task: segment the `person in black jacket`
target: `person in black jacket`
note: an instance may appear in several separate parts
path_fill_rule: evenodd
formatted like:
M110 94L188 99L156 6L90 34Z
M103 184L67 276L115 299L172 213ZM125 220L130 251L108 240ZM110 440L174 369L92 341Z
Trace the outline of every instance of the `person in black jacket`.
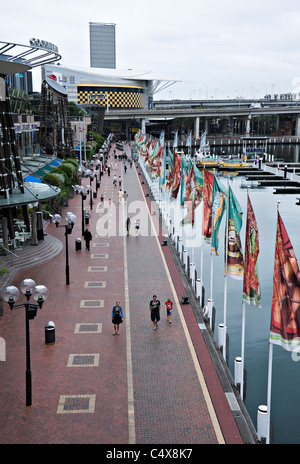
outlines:
M92 235L89 229L87 227L84 232L84 239L86 244L86 248L89 252L90 248L90 242L92 239Z

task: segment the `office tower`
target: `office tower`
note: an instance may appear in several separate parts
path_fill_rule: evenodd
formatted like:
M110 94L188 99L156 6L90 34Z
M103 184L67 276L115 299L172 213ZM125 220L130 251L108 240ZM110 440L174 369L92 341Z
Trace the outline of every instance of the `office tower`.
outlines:
M90 37L90 66L93 68L116 68L116 52L115 29L115 24L97 23L92 22L89 23Z

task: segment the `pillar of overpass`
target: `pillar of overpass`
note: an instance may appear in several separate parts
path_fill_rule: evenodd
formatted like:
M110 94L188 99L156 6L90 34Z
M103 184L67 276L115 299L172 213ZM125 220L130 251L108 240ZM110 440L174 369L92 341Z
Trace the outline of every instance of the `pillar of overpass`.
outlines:
M141 127L142 133L146 133L146 129L145 118L142 118L141 121Z
M208 118L205 118L204 121L204 131L207 133L205 134L209 134L209 122Z
M295 136L300 137L300 114L297 114L296 117L295 132Z
M194 118L194 137L196 141L199 137L200 120L200 119L198 116Z
M247 137L250 136L251 128L251 115L249 115L246 120L246 135Z

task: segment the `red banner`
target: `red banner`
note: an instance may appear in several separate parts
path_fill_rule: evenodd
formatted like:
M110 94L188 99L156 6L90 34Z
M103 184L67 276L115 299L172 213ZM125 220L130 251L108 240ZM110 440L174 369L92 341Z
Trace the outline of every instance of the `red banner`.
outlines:
M211 237L212 229L212 203L213 185L213 181L214 177L212 173L204 169L203 174L203 214L202 233L204 240L210 241Z
M291 351L300 345L300 273L296 257L290 240L280 215L278 212L274 270L273 277L273 290L271 314L270 342L280 345L287 350Z

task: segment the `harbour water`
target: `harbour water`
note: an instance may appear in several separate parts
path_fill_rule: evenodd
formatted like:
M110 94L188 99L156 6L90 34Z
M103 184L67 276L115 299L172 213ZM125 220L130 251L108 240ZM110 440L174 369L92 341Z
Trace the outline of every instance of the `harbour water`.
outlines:
M244 250L247 207L247 189L249 194L256 217L259 233L260 252L258 260L258 267L262 296L261 308L246 305L245 360L245 368L247 372L247 379L245 404L255 427L257 426L257 406L267 404L267 392L270 316L272 298L276 227L277 223L277 202L280 201L279 210L293 246L297 259L300 264L300 206L296 205L297 194L275 195L273 187L259 187L257 183L248 181L241 175L217 173L225 188L229 184L233 190L243 210L243 226L241 232L241 238ZM298 390L300 383L300 355L296 356L278 346L274 346L271 400L271 417L273 428L273 444L300 444L299 420L300 416L300 404L298 400ZM242 290L243 282L227 277L227 315L226 322L229 339L229 368L234 378L234 359L241 355L242 303ZM224 322L224 243L225 221L223 220L220 231L219 256L213 256L213 299L216 310L215 329L215 337L218 343L217 325ZM200 246L201 207L196 210L195 234L190 230L191 226L183 226L181 230L183 243L196 267L199 277L200 273L201 250ZM274 161L284 159L285 162L298 162L299 147L291 145L269 147L268 152L274 155ZM202 279L205 290L205 299L210 298L211 266L210 245L203 243L203 270ZM178 220L173 217L175 227L179 230ZM231 147L227 154L234 153Z

